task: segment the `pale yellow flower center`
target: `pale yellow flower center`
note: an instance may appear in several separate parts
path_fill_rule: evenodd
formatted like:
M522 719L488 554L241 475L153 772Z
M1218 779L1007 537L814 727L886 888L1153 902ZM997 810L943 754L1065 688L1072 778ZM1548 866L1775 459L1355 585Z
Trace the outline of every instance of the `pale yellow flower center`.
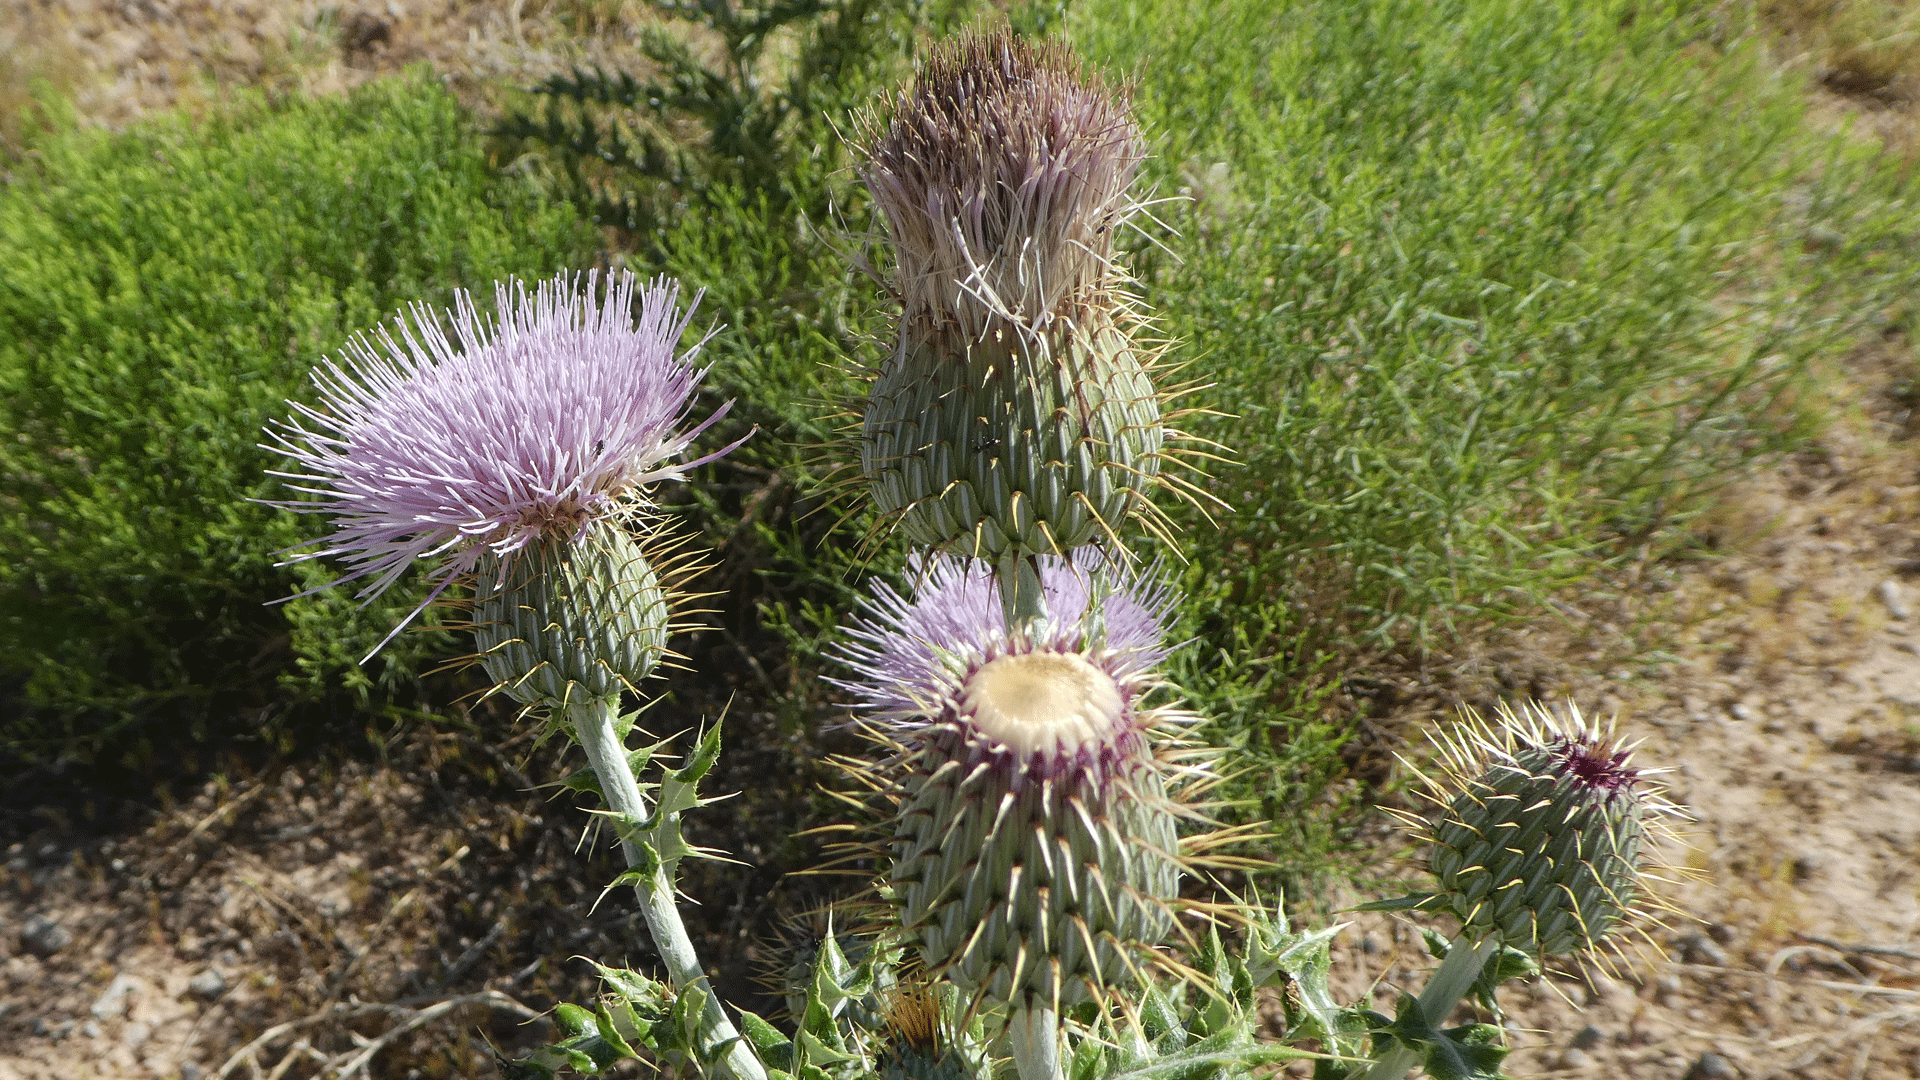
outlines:
M1071 753L1082 747L1108 741L1121 719L1124 703L1114 678L1076 654L1029 653L1000 657L980 667L966 682L962 692L963 710L982 733L1020 753Z

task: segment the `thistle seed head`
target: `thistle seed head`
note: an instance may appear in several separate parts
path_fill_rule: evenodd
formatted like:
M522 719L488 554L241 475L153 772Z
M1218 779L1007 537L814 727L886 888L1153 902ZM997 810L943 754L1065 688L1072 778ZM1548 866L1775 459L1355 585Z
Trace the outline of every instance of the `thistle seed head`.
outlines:
M1003 30L971 33L937 48L912 85L899 94L888 117L867 116L863 178L887 220L896 253L896 284L911 337L938 327L957 327L966 339L979 339L999 319L1036 329L1098 303L1118 273L1112 262L1114 232L1139 208L1127 193L1145 150L1125 92L1082 74L1079 60L1064 45L1032 43Z
M889 878L903 927L927 969L979 999L1064 1005L1100 996L1132 975L1169 931L1182 868L1177 827L1190 768L1173 763L1168 735L1184 714L1145 705L1154 666L1168 653L1162 637L1171 604L1165 586L1153 576L1125 575L1088 554L1040 560L1048 617L1019 634L1009 633L989 566L944 556L916 564L912 599L881 585L843 656L859 677L840 684L861 699L871 731L894 755L871 773L891 804Z
M1148 324L1126 288L1128 276L1115 260L1115 233L1142 209L1129 192L1145 150L1126 92L1087 74L1066 46L1026 42L1002 27L942 45L885 114L866 116L863 176L886 220L895 255L894 291L902 306L897 346L874 376L860 427L860 467L883 521L896 526L917 546L1004 563L1115 539L1130 521L1172 541L1149 495L1163 483L1190 499L1199 492L1162 468L1178 455L1210 452L1167 447L1189 438L1168 428L1168 402L1180 393L1155 385L1163 343L1147 343Z
M1431 866L1440 885L1439 903L1462 920L1464 932L1494 934L1504 945L1548 957L1596 949L1627 919L1658 901L1648 895L1650 848L1679 812L1649 773L1632 765L1633 746L1619 743L1610 724L1590 724L1570 705L1565 720L1535 702L1516 711L1503 705L1492 724L1470 713L1440 741L1445 779L1429 782L1428 797L1446 809L1430 828Z

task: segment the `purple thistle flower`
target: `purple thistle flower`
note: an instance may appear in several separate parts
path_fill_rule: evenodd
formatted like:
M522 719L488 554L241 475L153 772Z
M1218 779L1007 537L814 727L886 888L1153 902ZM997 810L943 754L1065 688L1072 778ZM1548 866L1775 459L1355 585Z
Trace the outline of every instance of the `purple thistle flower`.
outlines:
M270 428L271 446L305 471L281 473L293 490L323 497L270 503L297 512L333 515L334 534L286 563L338 556L348 571L325 587L370 578L356 595L367 602L391 586L415 559L439 559L432 592L374 652L488 553L504 560L547 536L580 537L591 525L644 501L643 489L731 451L738 443L692 461L675 461L728 407L683 430L703 370L691 364L704 339L678 356L674 351L692 316L677 311L678 282L660 277L640 292L637 324L632 316L636 277L629 271L612 278L562 274L529 290L520 280L496 285L497 321L478 314L469 292L456 291L450 338L433 311L417 303L389 329L348 342L344 365L328 358L314 372L320 407L291 403L298 417Z
M1171 651L1164 638L1174 599L1164 578L1154 573L1136 574L1089 546L1068 557L1039 556L1041 583L1050 617L1018 639L1010 634L991 563L945 555L911 558L908 571L916 583L909 598L885 583L875 583L866 618L855 621L848 632L854 641L840 649L841 658L860 678L833 683L854 694L866 715L905 735L954 721L956 709L966 714L969 681L992 661L1012 655L1049 654L1078 657L1111 686L1115 704L1131 715L1132 701L1147 689L1153 670ZM1096 585L1103 571L1117 575L1110 592L1096 600ZM1015 748L1049 758L1045 747L1018 739ZM1138 731L1115 730L1132 749L1138 749ZM1093 690L1104 699L1105 686Z
M1037 557L1049 616L1012 634L988 563L941 555L911 564L915 585L910 595L879 585L840 656L859 677L836 684L856 695L871 724L869 732L892 756L864 773L888 806L888 879L902 927L915 942L926 969L967 992L1021 1008L1062 1006L1102 996L1135 976L1170 929L1183 866L1176 821L1194 815L1183 799L1205 770L1180 762L1186 751L1152 737L1188 717L1142 701L1169 650L1164 637L1173 597L1159 574L1136 575L1084 547L1071 558Z

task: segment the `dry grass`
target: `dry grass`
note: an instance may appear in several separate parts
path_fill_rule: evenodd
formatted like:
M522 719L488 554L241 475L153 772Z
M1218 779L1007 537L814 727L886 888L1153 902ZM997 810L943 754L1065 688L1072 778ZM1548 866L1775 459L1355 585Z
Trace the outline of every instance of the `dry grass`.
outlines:
M82 57L66 32L70 20L57 13L28 10L0 16L0 164L23 153L53 120L53 103L71 96L90 76Z
M1911 103L1920 93L1920 4L1907 0L1779 0L1762 8L1767 21L1780 32L1793 62L1809 64L1823 84L1836 92L1886 103Z

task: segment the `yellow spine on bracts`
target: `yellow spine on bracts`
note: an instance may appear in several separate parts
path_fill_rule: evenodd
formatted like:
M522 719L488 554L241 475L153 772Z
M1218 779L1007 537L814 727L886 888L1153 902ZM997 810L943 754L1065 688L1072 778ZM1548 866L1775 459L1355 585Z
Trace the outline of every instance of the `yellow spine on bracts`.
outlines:
M1564 720L1542 705L1530 704L1518 710L1503 708L1493 724L1471 716L1440 742L1447 779L1429 783L1429 796L1445 809L1427 829L1432 845L1430 865L1440 885L1436 901L1460 918L1464 935L1496 937L1502 945L1546 957L1594 950L1657 897L1648 897L1650 850L1678 811L1649 773L1632 765L1632 746L1619 743L1609 725L1590 725L1572 708Z
M487 556L477 568L474 583L474 633L482 661L494 682L522 703L556 706L609 698L634 687L649 674L666 650L670 604L654 569L634 539L615 522L599 520L582 538L548 537L503 562Z

